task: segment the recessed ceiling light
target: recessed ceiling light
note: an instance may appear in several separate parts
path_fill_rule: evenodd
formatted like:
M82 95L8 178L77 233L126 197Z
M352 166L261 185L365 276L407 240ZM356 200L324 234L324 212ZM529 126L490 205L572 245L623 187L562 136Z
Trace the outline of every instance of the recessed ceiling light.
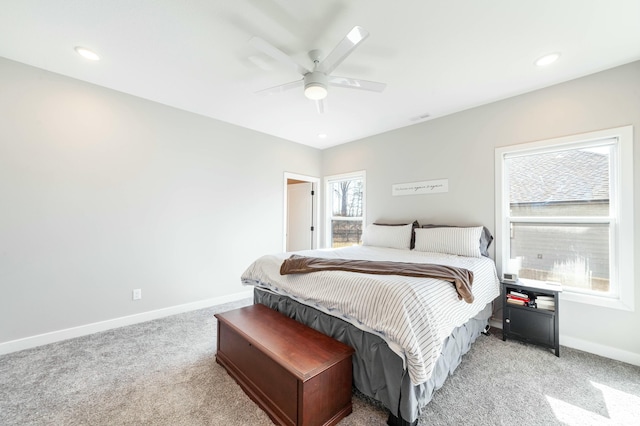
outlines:
M89 49L84 47L79 46L75 46L75 51L80 55L86 59L94 61L96 61L100 60L100 58L96 53Z
M541 67L549 65L556 61L560 56L560 53L555 52L555 53L548 54L541 57L535 61L535 65Z
M323 139L327 138L328 135L325 133L321 133L317 135L319 137L317 138Z

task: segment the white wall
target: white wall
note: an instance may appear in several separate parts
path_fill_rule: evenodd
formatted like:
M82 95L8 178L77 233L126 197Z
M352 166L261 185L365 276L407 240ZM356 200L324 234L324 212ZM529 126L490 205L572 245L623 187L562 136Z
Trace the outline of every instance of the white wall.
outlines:
M320 151L86 83L0 58L0 344L19 339L201 301L217 300L251 291L241 286L240 275L252 260L266 253L281 251L283 244L283 174L289 172L320 176ZM130 299L133 288L142 288L143 299L135 302Z
M628 125L634 125L634 163L635 207L640 204L640 149L638 143L640 132L640 61L627 65L533 92L423 123L332 148L323 151L323 176L365 169L367 174L367 220L418 220L422 223L483 224L495 231L494 203L494 151L497 147ZM563 301L560 306L560 322L561 344L575 347L640 364L640 339L637 332L640 328L640 249L635 249L636 312L627 312ZM391 184L445 178L449 180L449 192L439 194L391 197ZM640 216L635 214L635 248L640 241Z

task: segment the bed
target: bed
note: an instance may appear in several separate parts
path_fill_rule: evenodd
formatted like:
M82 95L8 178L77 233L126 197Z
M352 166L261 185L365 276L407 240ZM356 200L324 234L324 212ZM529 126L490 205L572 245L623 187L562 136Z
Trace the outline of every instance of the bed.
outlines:
M363 234L363 245L336 249L314 250L263 256L250 265L242 276L243 285L254 286L254 303L263 304L353 347L356 351L353 360L354 385L361 393L378 401L389 410L389 425L416 425L420 411L431 399L434 393L459 364L463 355L486 328L492 312L492 302L499 294L499 285L494 262L486 255L488 230L483 227L434 227L416 228L415 223L398 226L369 225ZM392 273L366 273L341 270L322 270L310 273L280 274L284 264L293 255L325 261L383 263L425 266L440 265L453 270L472 271L472 300L462 295L459 288L451 282L436 278L396 275Z

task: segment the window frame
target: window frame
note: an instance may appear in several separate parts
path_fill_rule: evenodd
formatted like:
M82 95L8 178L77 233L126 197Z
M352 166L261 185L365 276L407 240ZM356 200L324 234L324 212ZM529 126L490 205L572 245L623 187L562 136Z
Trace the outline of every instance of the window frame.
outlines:
M332 248L332 228L331 223L334 218L333 213L333 197L331 185L333 183L348 180L362 179L362 214L361 218L363 231L366 223L366 171L363 170L327 176L324 177L325 203L324 240L323 238L325 248Z
M596 145L603 140L614 139L611 159L612 177L611 197L613 204L607 221L612 228L610 232L611 238L609 250L610 279L618 294L606 296L575 291L568 287L563 289L560 300L564 300L629 311L635 311L634 288L634 233L633 196L634 192L633 173L633 125L609 129L496 148L495 153L495 169L496 265L500 275L504 270L504 265L508 264L510 249L510 224L508 186L506 180L505 158L511 156L563 150L575 147L586 148L589 144ZM580 223L581 218L571 217L569 223Z

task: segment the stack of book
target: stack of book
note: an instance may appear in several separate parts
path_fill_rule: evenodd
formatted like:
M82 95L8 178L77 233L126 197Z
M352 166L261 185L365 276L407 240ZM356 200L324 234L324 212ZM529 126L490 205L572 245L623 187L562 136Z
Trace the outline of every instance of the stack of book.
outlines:
M519 292L511 289L507 295L507 303L522 306L529 306L531 301L529 295L523 292Z
M537 308L540 309L544 309L548 310L555 311L555 300L553 296L548 296L540 295L535 298L535 303Z

